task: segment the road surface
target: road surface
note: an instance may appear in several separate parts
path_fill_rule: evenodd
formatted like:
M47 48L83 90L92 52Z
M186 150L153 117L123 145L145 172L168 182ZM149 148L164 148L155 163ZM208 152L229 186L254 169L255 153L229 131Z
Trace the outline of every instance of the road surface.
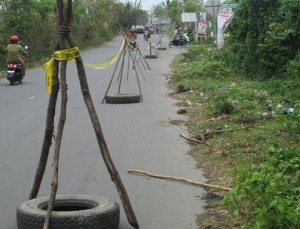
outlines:
M170 125L169 120L181 120L185 118L176 113L179 108L175 105L176 101L168 96L166 74L170 72L170 64L174 56L181 52L181 48L175 48L159 51L158 59L145 59L152 70L147 70L140 64L143 74L139 73L138 77L143 97L143 102L132 104L111 104L101 103L113 74L115 64L103 70L86 68L89 86L98 115L111 156L120 175L129 197L141 229L197 229L195 214L202 214L204 204L200 197L206 192L201 188L180 183L135 175L127 173L128 169L139 169L163 175L177 176L204 182L201 170L196 169L195 162L188 154L189 146L178 134L188 131L182 126ZM11 86L6 79L0 79L0 143L1 147L0 160L0 229L17 229L15 214L16 209L19 204L27 200L32 185L42 146L49 97L45 85L45 73L41 68L29 69L22 85ZM68 100L67 119L63 135L59 168L59 181L58 194L85 194L102 196L114 200L120 204L121 216L119 229L128 229L132 228L128 223L115 186L111 180L100 153L92 125L80 89L75 63L69 62L67 74L68 86ZM121 37L117 37L111 42L102 47L81 52L84 63L96 64L109 58L121 45ZM137 79L132 69L127 76L123 78L121 92L132 93L139 93ZM49 196L51 187L51 164L53 152L51 148L48 164L40 191L38 196ZM148 43L139 35L138 43L140 47L142 57L149 54ZM108 94L114 94L118 85L116 76L113 80ZM56 115L55 134L57 129L57 122L60 110L60 100L59 100ZM153 35L152 41L155 45L159 41L159 36ZM164 38L166 46L169 39Z

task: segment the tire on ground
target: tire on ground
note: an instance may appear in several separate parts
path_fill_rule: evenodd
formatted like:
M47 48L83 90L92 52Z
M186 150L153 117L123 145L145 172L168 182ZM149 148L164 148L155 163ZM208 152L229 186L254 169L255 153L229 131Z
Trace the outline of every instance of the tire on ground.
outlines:
M54 207L51 217L49 229L117 229L120 221L120 212L119 205L115 202L102 197L83 195L57 195L55 200ZM18 229L42 229L46 215L49 202L49 197L40 197L25 202L19 205L17 209L17 221Z
M157 59L158 57L159 56L155 55L151 54L153 55L145 55L144 58L147 59Z
M132 94L122 93L120 94L110 95L106 95L105 99L106 103L111 104L117 104L134 103L139 103L141 99L141 96L136 94Z

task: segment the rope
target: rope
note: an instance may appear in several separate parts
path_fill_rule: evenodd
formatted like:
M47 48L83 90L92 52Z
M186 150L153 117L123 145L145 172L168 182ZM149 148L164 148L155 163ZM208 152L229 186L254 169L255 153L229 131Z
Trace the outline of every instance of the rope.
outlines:
M68 26L58 26L57 29L57 33L60 34L69 34L70 32L70 27Z

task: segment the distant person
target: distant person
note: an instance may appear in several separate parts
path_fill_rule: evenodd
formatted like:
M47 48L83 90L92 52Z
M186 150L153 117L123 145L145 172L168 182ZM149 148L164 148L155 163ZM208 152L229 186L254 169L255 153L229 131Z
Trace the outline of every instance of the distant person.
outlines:
M175 32L174 30L173 36L175 39L179 39L180 38L181 28L180 27L176 27Z
M10 44L8 44L6 48L7 58L6 62L8 63L12 62L16 62L15 61L20 63L22 67L22 73L24 77L26 68L25 63L25 56L26 52L24 48L20 45L18 44L19 42L19 38L17 35L13 35L10 39Z
M134 29L131 29L128 35L129 38L132 39L137 39L137 35Z
M144 38L147 42L148 40L151 36L150 30L149 29L147 25L144 30Z

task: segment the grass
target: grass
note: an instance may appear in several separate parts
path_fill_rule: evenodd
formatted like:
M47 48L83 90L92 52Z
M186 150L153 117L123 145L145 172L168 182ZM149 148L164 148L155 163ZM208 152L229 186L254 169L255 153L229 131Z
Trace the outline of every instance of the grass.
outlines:
M300 108L298 100L300 95L298 91L300 80L296 79L272 79L264 81L244 78L242 74L236 74L219 58L210 55L206 48L202 47L192 47L185 53L177 57L173 65L175 72L171 77L170 86L175 89L179 85L184 88L190 88L189 92L174 94L175 98L190 101L192 105L186 108L189 119L185 124L191 135L196 137L205 130L223 130L218 134L214 134L205 140L205 144L198 144L192 143L191 155L195 158L198 164L204 171L211 184L233 187L239 187L242 181L237 178L236 170L251 172L254 168L259 167L264 163L268 165L269 150L272 146L277 149L288 147L299 147L298 139L300 131L299 118ZM253 210L256 206L242 211L249 213L245 217L236 207L241 203L235 203L235 210L230 215L230 204L221 202L215 207L207 207L213 213L204 220L199 221L199 228L239 228L243 226L251 225L255 217ZM283 108L291 108L295 108L295 112L289 114L283 113ZM273 214L267 209L264 214ZM299 200L299 195L295 194L295 200ZM217 191L224 196L229 194ZM278 193L282 190L274 190ZM236 195L242 195L241 191ZM222 221L218 216L222 215Z

